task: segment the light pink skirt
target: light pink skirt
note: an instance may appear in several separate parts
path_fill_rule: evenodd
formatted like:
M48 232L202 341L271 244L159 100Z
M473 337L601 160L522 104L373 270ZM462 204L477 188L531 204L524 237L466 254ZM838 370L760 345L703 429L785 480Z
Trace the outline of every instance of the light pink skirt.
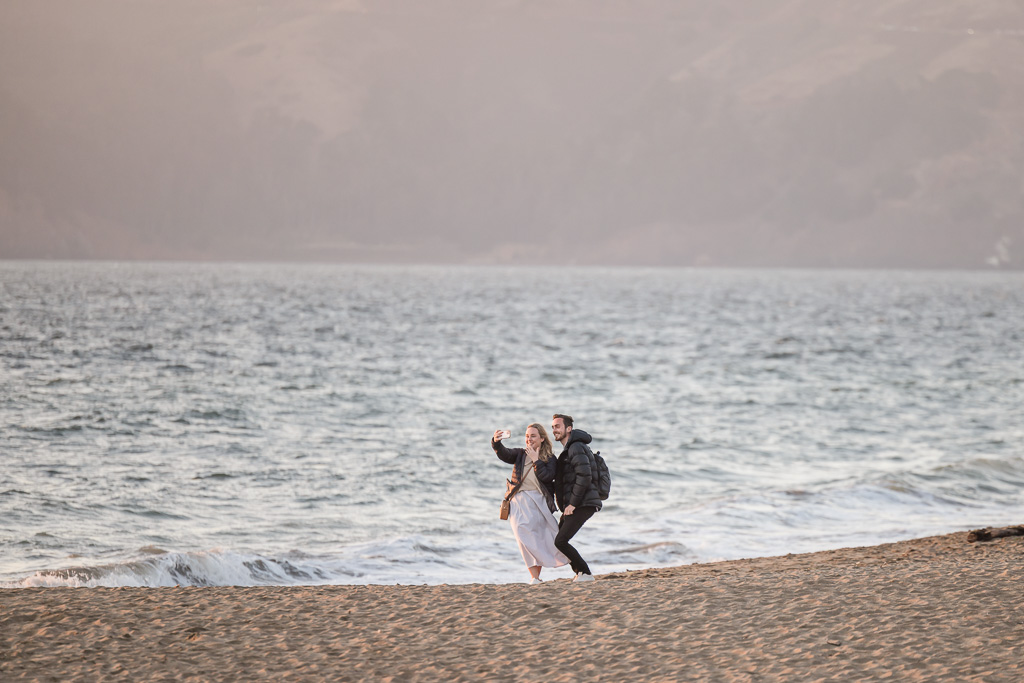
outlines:
M510 503L509 521L526 566L555 567L566 565L570 561L554 545L554 540L558 530L557 522L548 508L544 498L540 491L519 491L512 499Z

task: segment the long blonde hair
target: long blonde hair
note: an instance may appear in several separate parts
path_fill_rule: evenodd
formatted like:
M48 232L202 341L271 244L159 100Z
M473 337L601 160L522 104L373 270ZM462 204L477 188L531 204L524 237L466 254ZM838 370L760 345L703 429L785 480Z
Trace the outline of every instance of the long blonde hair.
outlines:
M539 459L544 462L548 461L553 455L553 451L552 444L544 427L538 423L532 423L527 428L535 428L542 440L542 443L539 449Z

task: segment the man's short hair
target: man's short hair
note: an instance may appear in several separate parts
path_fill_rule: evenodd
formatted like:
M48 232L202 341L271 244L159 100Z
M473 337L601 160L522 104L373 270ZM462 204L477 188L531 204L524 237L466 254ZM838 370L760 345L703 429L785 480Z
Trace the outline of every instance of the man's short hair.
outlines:
M573 419L571 416L562 414L555 414L552 419L562 419L564 426L571 428L573 425Z

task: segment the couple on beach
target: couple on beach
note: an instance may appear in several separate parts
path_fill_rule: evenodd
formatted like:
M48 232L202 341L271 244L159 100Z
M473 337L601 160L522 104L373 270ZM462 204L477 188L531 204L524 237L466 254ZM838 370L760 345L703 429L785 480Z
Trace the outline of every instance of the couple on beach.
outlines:
M508 518L533 584L541 583L540 575L542 567L557 567L569 564L575 573L574 582L594 581L589 566L569 542L583 526L602 506L598 485L597 460L588 445L592 440L589 434L573 427L573 418L567 415L554 414L551 425L552 436L563 446L562 453L555 458L551 442L543 426L538 423L531 424L525 431L525 448L506 448L501 442L509 433L497 429L490 443L499 460L514 465L510 491L506 498L509 504ZM556 524L553 514L557 508L563 514Z

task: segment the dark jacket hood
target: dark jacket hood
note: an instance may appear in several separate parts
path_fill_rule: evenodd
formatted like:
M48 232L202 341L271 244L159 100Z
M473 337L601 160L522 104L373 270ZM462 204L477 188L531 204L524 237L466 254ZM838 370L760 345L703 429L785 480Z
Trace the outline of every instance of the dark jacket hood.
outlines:
M569 438L564 446L567 448L572 444L576 442L580 442L584 444L590 444L593 438L585 431L574 428L570 433Z

